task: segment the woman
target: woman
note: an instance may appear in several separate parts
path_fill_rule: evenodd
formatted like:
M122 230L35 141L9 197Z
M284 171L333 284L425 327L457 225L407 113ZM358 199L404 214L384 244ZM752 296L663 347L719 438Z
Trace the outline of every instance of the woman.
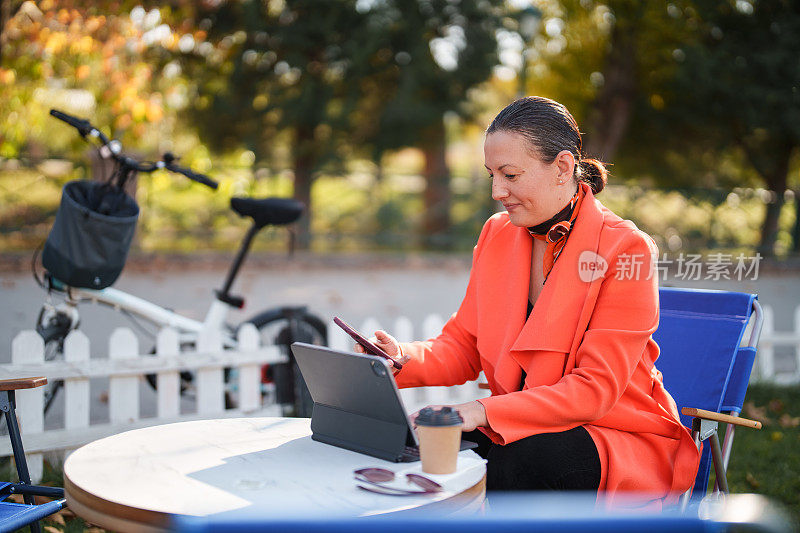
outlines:
M607 182L603 163L581 157L581 136L574 119L563 105L542 97L528 97L513 102L498 115L486 131L485 164L492 181L492 196L508 210L491 217L484 227L474 251L470 280L463 302L438 337L427 341L400 344L384 331L376 332L377 344L405 365L395 376L399 387L463 384L484 372L491 390L491 397L455 406L465 420L464 431L479 430L467 436L482 442L481 452L487 459L487 490L560 489L602 491L609 499L622 492L647 493L647 500L672 502L692 485L700 457L687 429L680 424L675 403L664 388L654 364L660 350L651 336L658 326L658 282L653 270L657 251L653 240L632 223L617 216L594 199Z

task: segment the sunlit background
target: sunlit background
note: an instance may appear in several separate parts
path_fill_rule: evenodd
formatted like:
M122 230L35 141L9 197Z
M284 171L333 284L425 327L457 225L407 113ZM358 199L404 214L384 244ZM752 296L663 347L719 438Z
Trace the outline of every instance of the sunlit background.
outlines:
M599 199L655 237L662 251L671 253L754 252L785 258L800 251L798 148L800 138L800 10L795 2L772 0L707 0L660 2L569 0L536 2L484 0L186 1L157 2L47 0L2 2L0 130L0 248L6 252L31 250L45 239L57 208L61 186L73 178L101 179L105 167L72 129L47 115L52 107L90 120L139 158L152 159L169 150L181 157L181 162L222 182L216 193L164 172L139 177L136 198L142 209L134 250L228 250L236 246L245 224L227 209L230 196L295 196L310 205L310 213L294 230L293 246L317 252L395 250L469 251L485 219L496 211L482 159L482 132L496 112L522 94L544 95L568 105L585 133L585 152L613 164L610 184ZM255 250L286 248L287 230L274 230L258 238Z

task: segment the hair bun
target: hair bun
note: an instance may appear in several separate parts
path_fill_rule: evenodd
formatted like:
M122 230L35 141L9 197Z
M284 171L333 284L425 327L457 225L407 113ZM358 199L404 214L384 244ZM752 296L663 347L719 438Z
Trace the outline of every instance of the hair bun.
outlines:
M589 184L594 195L596 195L603 190L607 182L608 176L608 172L604 164L598 160L590 158L585 159L581 159L579 163L579 179Z

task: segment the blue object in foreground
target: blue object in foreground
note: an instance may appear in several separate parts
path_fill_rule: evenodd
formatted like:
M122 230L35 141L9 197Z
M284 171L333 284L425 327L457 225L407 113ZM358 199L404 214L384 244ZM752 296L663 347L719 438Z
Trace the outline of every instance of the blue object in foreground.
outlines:
M695 506L685 514L671 508L659 514L635 509L605 509L597 507L595 494L555 493L491 493L487 511L475 514L443 514L422 509L388 515L367 517L308 515L299 509L279 516L250 508L203 517L174 516L173 528L186 533L227 532L316 533L480 533L495 532L510 533L540 531L565 533L604 532L658 533L662 532L705 533L735 530L783 533L791 531L791 527L783 512L771 505L765 497L751 495L734 495L708 506L699 514Z
M20 483L0 482L0 533L15 531L25 526L30 526L31 533L40 533L39 520L60 510L66 505L63 488L58 488L32 485L27 465L16 414L15 390L35 388L46 384L47 380L42 377L0 380L0 412L4 414ZM35 505L35 496L43 496L56 499L53 501L39 505ZM23 496L24 504L6 501L13 493Z
M64 506L62 500L56 500L40 505L30 505L4 501L0 503L0 532L8 532L15 531L31 524L61 510ZM4 483L1 488L5 488L10 483Z

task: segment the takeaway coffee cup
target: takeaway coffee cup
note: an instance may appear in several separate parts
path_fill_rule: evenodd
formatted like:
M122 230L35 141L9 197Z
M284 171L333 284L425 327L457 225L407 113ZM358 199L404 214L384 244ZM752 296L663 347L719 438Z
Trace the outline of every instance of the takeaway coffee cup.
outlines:
M459 413L451 407L443 407L439 409L425 408L419 412L416 422L423 471L432 474L449 474L456 471L457 460L461 439L463 420Z

